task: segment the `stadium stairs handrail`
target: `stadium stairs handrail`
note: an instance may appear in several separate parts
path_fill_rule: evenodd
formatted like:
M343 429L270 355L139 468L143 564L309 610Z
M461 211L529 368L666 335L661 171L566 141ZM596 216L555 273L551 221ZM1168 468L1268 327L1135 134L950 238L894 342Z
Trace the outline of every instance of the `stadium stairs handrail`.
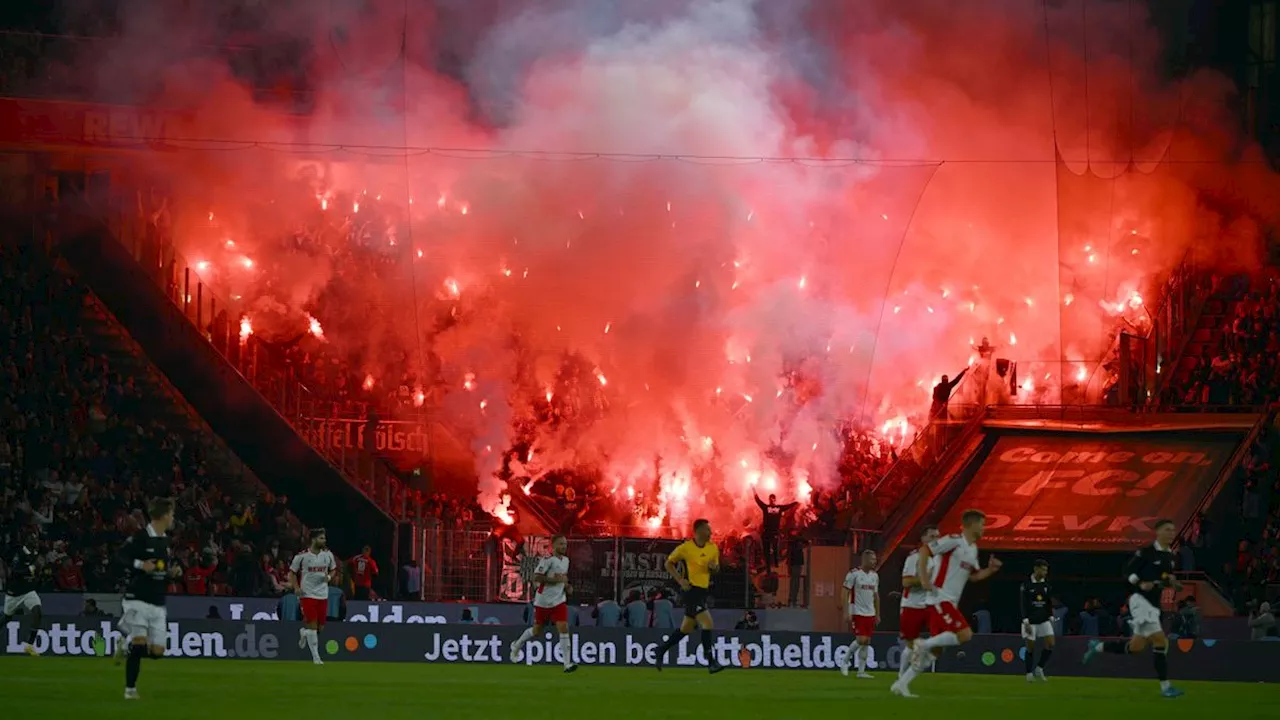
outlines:
M1251 451L1254 443L1261 434L1275 420L1276 410L1271 410L1262 413L1220 471L1213 484L1190 515L1188 519L1179 529L1179 538L1185 537L1192 529L1197 518L1209 509L1233 476L1235 472Z
M940 483L933 476L941 469L949 466L959 449L966 446L982 427L989 408L983 408L969 419L960 431L945 443L933 462L924 468L916 480L897 501L897 505L880 528L881 556L886 558L896 547L910 529L911 520L922 505L931 505L935 500Z
M144 242L129 231L133 228L109 210L104 218L97 215L108 237L144 268L146 276L156 284L188 323L192 324L212 349L309 445L345 477L360 492L391 519L404 520L405 513L396 511L394 497L402 497L400 481L388 472L379 473L377 463L362 463L355 452L349 456L345 447L337 449L313 442L303 426L298 412L291 411L289 398L292 394L294 409L301 408L304 396L311 397L311 391L303 384L282 371L271 347L252 333L239 338L239 362L228 355L232 338L240 336L227 318L227 350L222 349L202 323L216 324L216 310L220 301L223 311L235 306L216 297L211 286L204 282L197 264L193 264L173 248L167 249L169 260L163 267L148 268L144 258ZM385 482L383 494L376 491L380 474ZM170 287L166 287L161 277L162 272L169 275ZM279 389L281 397L276 401L269 389ZM202 311L206 297L209 303L208 317ZM266 379L260 376L261 370L276 374ZM271 388L274 380L279 380L280 388ZM190 316L194 309L197 317ZM365 477L367 465L369 477Z
M1144 405L1148 407L1160 404L1168 384L1176 375L1176 370L1197 329L1204 312L1214 293L1213 282L1204 282L1211 276L1195 260L1194 248L1188 248L1180 262L1170 274L1154 313L1148 313L1153 320L1144 340L1149 345L1158 343L1159 318L1170 316L1165 310L1180 298L1184 306L1182 311L1183 321L1179 327L1173 350L1166 359L1155 358L1155 380ZM1189 287L1192 291L1189 295L1180 295L1179 290ZM1181 276L1185 282L1175 285L1172 280ZM1170 372L1160 372L1165 367L1170 368ZM1158 347L1150 350L1158 353Z

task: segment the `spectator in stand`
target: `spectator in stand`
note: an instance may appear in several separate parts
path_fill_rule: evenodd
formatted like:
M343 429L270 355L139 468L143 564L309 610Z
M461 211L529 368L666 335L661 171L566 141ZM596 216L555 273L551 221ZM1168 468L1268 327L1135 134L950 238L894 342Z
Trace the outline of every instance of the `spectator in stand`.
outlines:
M421 599L422 587L422 570L415 559L411 559L402 567L402 598L408 600L416 600Z
M171 534L175 568L199 567L201 553L209 549L218 561L204 591L230 594L223 548L231 544L231 516L238 515L236 531L248 540L264 540L269 532L284 546L293 542L295 533L280 501L272 504L277 526L263 527L239 511L206 465L202 438L171 429L159 418L144 413L151 405L134 379L120 373L108 355L98 351L83 330L91 297L74 279L58 271L39 248L4 245L0 255L0 539L12 536L20 527L38 528L44 589L64 588L106 593L118 592L121 574L112 567L112 548L145 524L140 509L150 496L174 496L182 512ZM244 497L243 508L253 508L258 498ZM180 582L172 591L187 592L186 582Z
M789 581L788 604L792 607L798 607L804 605L802 593L802 582L804 578L804 570L806 562L806 543L802 535L798 532L792 532L787 547L788 571Z
M615 628L621 626L622 610L618 603L611 598L601 598L597 602L592 614L598 627Z
M186 567L184 575L184 589L186 594L190 595L201 596L209 594L210 590L210 579L217 567L217 562L215 558L209 555L203 555L199 561Z
M1263 602L1257 608L1255 612L1251 612L1249 619L1251 634L1251 640L1263 640L1276 638L1277 621L1273 614L1269 603Z
M355 599L366 601L375 599L375 594L373 590L373 584L379 573L377 563L372 557L372 547L365 545L361 554L348 561L354 584L354 590Z
M648 608L639 591L631 591L628 596L626 604L623 610L625 618L626 627L635 628L640 628L649 627Z
M650 608L652 612L651 626L660 629L672 629L676 627L673 603L663 595L661 591L655 589L651 596Z
M55 587L60 592L83 592L86 588L81 565L70 557L66 557L62 561L55 578Z

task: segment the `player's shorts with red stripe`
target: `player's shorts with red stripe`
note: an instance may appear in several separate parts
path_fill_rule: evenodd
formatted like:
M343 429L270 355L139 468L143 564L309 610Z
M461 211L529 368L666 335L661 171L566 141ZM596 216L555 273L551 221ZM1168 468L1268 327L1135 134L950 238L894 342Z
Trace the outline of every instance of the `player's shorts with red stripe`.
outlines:
M958 632L969 628L969 626L965 617L952 602L943 601L934 605L930 611L930 621L929 626L931 635L936 636L945 632Z
M850 617L852 631L856 637L868 637L872 636L875 630L876 620L874 616L865 616L855 615Z
M931 613L929 608L919 608L903 607L900 613L900 634L903 639L912 641L920 638L926 628L930 626L930 619Z
M567 623L568 618L567 609L567 604L562 603L554 607L547 608L534 606L534 625L543 626L550 624Z
M304 622L323 626L327 615L328 603L327 599L309 598L304 597L300 599L301 614Z

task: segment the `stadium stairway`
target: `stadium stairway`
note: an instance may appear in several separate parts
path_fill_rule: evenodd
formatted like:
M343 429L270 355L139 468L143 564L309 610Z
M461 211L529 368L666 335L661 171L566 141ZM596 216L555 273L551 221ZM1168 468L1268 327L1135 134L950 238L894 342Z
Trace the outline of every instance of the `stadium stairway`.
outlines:
M969 419L941 450L936 460L928 464L923 473L902 498L881 528L879 552L881 587L886 596L901 593L901 568L911 548L917 544L914 539L920 527L937 519L932 517L931 509L939 506L948 507L958 499L966 484L963 480L969 477L983 462L994 443L981 429L986 413L982 412ZM887 613L892 618L896 618L895 613Z
M1169 387L1189 387L1191 377L1197 366L1199 357L1207 350L1212 356L1221 347L1224 339L1224 329L1233 312L1238 301L1233 299L1231 291L1232 283L1223 283L1205 304L1204 309L1196 324L1196 328L1176 364L1174 372L1170 376ZM1174 404L1180 404L1183 398L1174 398Z
M378 557L393 558L397 555L399 523L296 432L293 426L243 376L222 357L157 284L106 227L83 216L67 216L57 235L61 254L172 384L217 434L273 493L288 496L294 513L309 526L327 528L331 545L341 554L354 554L367 543Z

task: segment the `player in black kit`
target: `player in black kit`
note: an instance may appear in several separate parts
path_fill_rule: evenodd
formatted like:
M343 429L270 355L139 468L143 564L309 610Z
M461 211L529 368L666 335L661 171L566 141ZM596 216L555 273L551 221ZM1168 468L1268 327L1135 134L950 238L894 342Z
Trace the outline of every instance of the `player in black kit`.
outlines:
M16 616L27 613L29 622L28 637L23 647L24 652L32 656L39 655L35 647L38 631L42 622L42 607L41 600L36 590L38 582L37 574L40 561L35 549L35 543L28 539L24 541L9 558L9 573L5 587L4 602L4 622L6 626Z
M1027 682L1031 682L1035 680L1046 681L1044 669L1052 655L1055 642L1052 611L1052 589L1048 579L1048 562L1041 559L1034 562L1032 576L1020 586L1020 605L1022 617L1022 635L1026 643L1025 662ZM1043 639L1044 647L1037 664L1035 656L1036 642Z
M128 641L126 668L125 700L138 699L136 684L144 657L160 658L164 653L166 642L166 589L169 578L176 576L178 569L171 567L169 538L166 534L173 522L174 504L168 498L152 501L148 510L149 524L129 539L122 547L118 555L128 574L127 588L122 603L123 616L119 625Z
M1084 657L1084 662L1090 662L1100 651L1112 654L1138 654L1150 643L1157 676L1160 682L1162 696L1169 698L1181 697L1184 693L1171 685L1168 679L1168 659L1169 643L1161 624L1161 596L1164 588L1181 589L1181 585L1174 576L1175 565L1171 546L1176 536L1176 527L1172 520L1162 519L1155 524L1155 540L1153 544L1139 549L1129 560L1125 571L1131 590L1128 602L1133 632L1131 640L1093 641Z

